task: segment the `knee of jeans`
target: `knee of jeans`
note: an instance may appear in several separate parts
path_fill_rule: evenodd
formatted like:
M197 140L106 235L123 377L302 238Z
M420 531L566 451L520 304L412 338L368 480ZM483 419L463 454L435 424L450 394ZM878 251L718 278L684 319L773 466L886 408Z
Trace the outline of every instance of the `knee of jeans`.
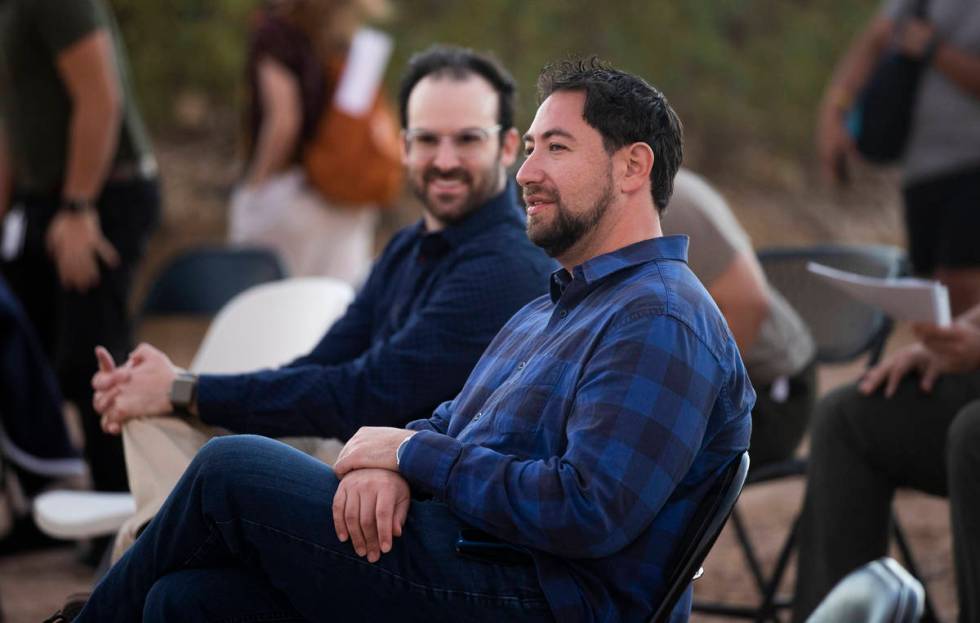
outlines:
M972 476L970 482L975 482L980 476L980 400L968 404L959 411L947 431L947 460L951 481L964 476Z
M190 469L200 472L214 472L218 474L235 473L228 468L240 465L243 460L248 460L258 455L267 444L272 443L269 439L253 435L229 435L212 438L204 444L195 456Z
M144 602L143 623L165 623L175 621L186 621L191 619L187 616L194 604L190 603L189 592L184 584L175 576L165 575L153 584Z

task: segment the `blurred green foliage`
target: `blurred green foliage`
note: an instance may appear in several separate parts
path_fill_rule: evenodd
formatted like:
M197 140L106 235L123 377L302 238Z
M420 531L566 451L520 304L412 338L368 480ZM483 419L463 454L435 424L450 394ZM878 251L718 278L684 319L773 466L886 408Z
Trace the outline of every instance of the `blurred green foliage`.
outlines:
M492 51L511 69L521 88L520 124L527 126L535 108L534 80L540 67L549 61L569 55L597 54L619 67L640 74L665 92L687 126L689 154L705 168L738 167L739 160L758 152L799 161L809 157L814 114L824 84L840 54L875 9L878 0L587 0L393 0L395 15L383 27L395 35L398 46L387 77L393 86L407 57L437 40ZM211 110L234 115L241 99L244 53L249 17L258 0L110 0L125 36L141 104L151 124L159 130L174 124L177 97L187 93L203 96Z

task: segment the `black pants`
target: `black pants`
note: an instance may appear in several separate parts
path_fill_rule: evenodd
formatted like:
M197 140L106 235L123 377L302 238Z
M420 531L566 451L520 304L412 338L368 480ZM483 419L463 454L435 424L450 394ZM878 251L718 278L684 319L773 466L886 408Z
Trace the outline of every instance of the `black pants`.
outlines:
M19 298L56 370L64 397L75 404L80 411L85 435L85 456L91 470L94 485L97 490L126 490L128 486L120 438L103 434L92 405L91 379L97 368L93 347L103 344L117 360L125 358L132 346L132 329L128 311L128 299L135 269L144 252L146 243L159 218L159 189L155 179L108 183L96 201L104 234L119 252L121 263L113 269L102 266L98 285L83 293L62 288L55 267L45 247L45 234L59 204L58 197L15 194L10 209L23 208L27 224L23 248L18 256L0 264L11 288Z
M752 414L752 431L749 451L753 467L758 467L768 463L785 460L791 458L805 435L813 408L816 401L816 365L812 362L799 372L788 379L788 394L782 399L773 398L772 385L756 386L757 399Z
M897 487L907 487L950 498L954 557L961 622L980 622L980 430L980 373L940 377L931 394L921 392L916 375L904 380L894 397L886 400L880 392L865 398L852 385L831 393L818 404L812 428L808 481L800 527L798 574L793 621L803 621L832 587L850 571L887 553L891 503Z

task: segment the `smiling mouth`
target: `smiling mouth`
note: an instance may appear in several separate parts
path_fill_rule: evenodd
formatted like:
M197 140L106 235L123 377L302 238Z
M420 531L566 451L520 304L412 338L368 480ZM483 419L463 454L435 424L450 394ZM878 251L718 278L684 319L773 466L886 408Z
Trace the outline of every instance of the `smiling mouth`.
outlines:
M554 205L554 200L534 199L532 200L526 200L526 212L528 216L532 216L550 206Z

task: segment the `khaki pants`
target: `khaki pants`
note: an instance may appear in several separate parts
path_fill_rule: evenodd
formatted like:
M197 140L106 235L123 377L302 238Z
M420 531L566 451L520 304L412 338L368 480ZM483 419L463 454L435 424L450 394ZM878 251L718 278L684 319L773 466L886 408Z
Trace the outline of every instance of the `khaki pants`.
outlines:
M226 430L175 417L157 417L129 421L123 428L123 442L130 489L136 501L136 512L120 529L113 548L112 563L116 562L134 542L138 532L156 514L199 449L213 437L230 433ZM286 443L329 464L335 461L343 444L338 440L306 437L281 438Z

